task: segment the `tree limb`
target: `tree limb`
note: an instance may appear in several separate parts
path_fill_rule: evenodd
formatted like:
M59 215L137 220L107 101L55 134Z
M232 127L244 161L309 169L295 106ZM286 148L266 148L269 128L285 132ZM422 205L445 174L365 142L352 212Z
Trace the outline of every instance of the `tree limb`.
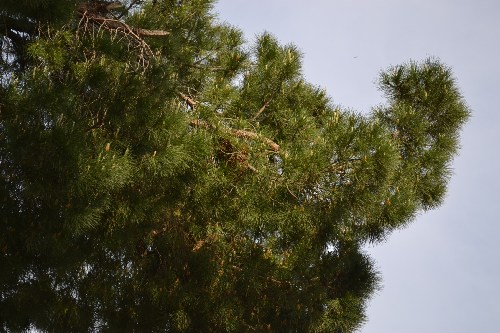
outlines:
M265 143L274 151L277 152L280 150L280 146L276 143L268 138L254 132L243 130L241 130L231 129L231 133L232 132L234 136L239 137L257 140L263 141Z
M152 30L132 27L121 21L116 19L107 18L102 16L94 15L87 15L90 20L103 25L108 28L113 29L120 30L124 32L134 33L135 35L142 36L169 36L170 32L162 30Z
M245 130L234 129L230 128L229 130L231 134L232 134L236 137L249 139L261 141L268 145L274 152L279 152L280 146L276 143L270 139L257 133ZM197 119L190 122L191 126L207 129L211 128L210 124L203 120Z
M179 95L193 110L197 104L197 102L193 100L193 99L186 95L180 92L179 91Z

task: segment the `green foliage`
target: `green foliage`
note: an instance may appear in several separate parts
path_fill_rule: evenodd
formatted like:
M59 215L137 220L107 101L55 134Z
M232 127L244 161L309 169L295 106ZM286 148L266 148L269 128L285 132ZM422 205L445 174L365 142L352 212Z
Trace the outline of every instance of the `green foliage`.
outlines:
M353 332L363 323L365 304L378 285L378 277L370 260L361 250L364 243L382 241L388 233L409 223L419 211L434 208L442 202L450 172L450 164L458 146L458 133L469 115L448 68L435 59L393 67L380 75L380 87L387 97L387 104L374 109L371 115L361 116L334 106L325 92L306 82L301 72L301 54L294 45L281 46L269 33L259 37L253 47L246 46L241 31L216 21L210 0L125 1L121 3L54 0L33 2L5 1L0 5L0 37L2 48L0 102L0 329L15 332L32 328L50 332L127 331L150 332Z

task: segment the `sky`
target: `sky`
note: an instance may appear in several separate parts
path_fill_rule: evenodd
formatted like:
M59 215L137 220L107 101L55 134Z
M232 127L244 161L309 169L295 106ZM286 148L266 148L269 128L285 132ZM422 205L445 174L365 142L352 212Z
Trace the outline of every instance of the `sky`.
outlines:
M360 112L369 112L372 107L384 101L374 82L381 70L413 60L422 60L435 56L452 68L459 87L472 112L472 118L462 131L460 155L453 162L453 172L446 200L440 208L420 214L414 223L405 229L393 233L386 242L367 248L381 273L383 287L370 302L367 310L368 320L360 333L472 333L498 333L500 329L500 219L498 212L500 205L500 139L500 0L267 0L220 0L215 8L220 20L241 28L249 42L255 41L256 36L265 31L271 32L284 44L293 43L303 51L303 72L308 81L325 89L335 104Z

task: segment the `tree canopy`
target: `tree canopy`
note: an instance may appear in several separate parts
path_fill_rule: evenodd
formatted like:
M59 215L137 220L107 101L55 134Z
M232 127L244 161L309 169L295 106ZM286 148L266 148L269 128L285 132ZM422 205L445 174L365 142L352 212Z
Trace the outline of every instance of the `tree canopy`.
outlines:
M252 44L246 43L240 30L217 20L211 0L106 1L50 0L1 0L0 15L0 329L15 332L32 329L55 332L353 332L363 323L365 305L380 280L369 257L361 250L365 244L381 242L392 231L410 223L418 213L438 206L444 198L453 155L457 152L459 131L470 114L449 68L436 59L405 63L382 71L378 82L387 102L366 114L356 114L333 104L325 91L307 82L301 70L301 53L294 45L281 45L271 34L263 34Z

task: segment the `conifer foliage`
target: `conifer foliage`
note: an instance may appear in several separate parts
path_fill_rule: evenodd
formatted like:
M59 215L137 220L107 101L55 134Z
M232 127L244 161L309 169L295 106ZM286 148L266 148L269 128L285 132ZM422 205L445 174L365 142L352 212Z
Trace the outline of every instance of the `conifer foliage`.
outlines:
M280 45L274 37L265 33L249 46L238 29L218 21L212 10L212 0L105 1L51 0L1 0L0 13L0 330L10 332L33 329L51 332L353 332L363 323L365 302L377 287L378 275L361 246L383 240L386 235L412 221L417 213L437 206L442 202L460 129L468 117L468 110L455 84L450 69L434 59L394 66L381 74L379 84L388 101L364 116L334 106L324 91L306 82L301 71L301 54L294 45Z

